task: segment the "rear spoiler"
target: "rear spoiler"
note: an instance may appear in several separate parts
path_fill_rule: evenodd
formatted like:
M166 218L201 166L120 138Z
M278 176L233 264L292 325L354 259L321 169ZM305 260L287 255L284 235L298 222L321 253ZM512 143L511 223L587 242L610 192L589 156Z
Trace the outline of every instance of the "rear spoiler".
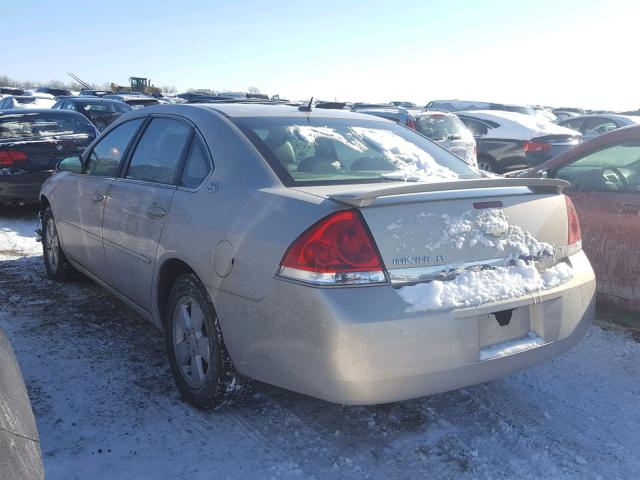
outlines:
M563 189L569 187L570 183L564 180L543 178L491 178L487 179L460 180L445 182L423 183L408 183L398 186L392 186L371 190L361 193L351 193L327 195L334 201L357 207L364 207L371 206L377 198L396 195L460 190L490 188L527 187L536 192L555 193L561 193Z

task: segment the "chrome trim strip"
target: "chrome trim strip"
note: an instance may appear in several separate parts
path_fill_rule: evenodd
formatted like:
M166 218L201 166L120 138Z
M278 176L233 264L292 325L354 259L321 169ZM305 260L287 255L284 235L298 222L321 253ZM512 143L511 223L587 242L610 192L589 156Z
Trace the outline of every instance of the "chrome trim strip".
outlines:
M403 268L388 269L389 275L392 285L400 285L412 283L426 282L435 280L439 280L443 281L452 279L465 271L488 269L507 265L510 259L506 258L494 258L484 260L451 264L421 267Z
M289 267L281 266L278 272L279 276L304 282L319 285L346 285L375 284L387 282L383 271L352 272L331 274L332 273L320 273Z
M151 259L139 253L125 247L108 239L103 239L103 243L105 247L109 246L113 248L126 253L142 261L147 264L151 264Z

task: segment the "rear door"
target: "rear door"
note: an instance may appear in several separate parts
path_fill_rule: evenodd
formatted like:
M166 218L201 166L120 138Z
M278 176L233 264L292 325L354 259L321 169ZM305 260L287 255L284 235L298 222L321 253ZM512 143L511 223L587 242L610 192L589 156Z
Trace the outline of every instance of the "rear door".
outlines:
M583 247L595 270L598 283L598 292L613 298L623 306L629 302L640 302L640 250L638 246L640 242L640 142L636 141L608 146L600 150L583 155L570 163L562 166L553 173L556 177L570 181L573 187L565 192L573 199L580 219L582 230Z
M111 185L118 173L130 143L144 120L140 118L123 123L107 134L91 149L85 160L85 174L64 173L54 193L54 213L61 240L66 254L98 277L104 279L105 272L102 239L102 224L104 207Z
M103 231L107 276L110 284L141 307L150 311L151 286L158 242L170 207L193 130L190 124L178 119L157 116L151 119L134 150L124 174L112 184L105 209Z

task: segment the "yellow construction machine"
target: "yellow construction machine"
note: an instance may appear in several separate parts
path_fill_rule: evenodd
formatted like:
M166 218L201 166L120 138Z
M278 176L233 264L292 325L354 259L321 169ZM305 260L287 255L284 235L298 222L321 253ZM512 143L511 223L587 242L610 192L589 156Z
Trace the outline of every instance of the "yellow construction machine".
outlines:
M148 94L148 95L159 96L161 95L161 89L152 85L150 79L142 77L129 77L130 86L121 86L111 82L111 89L114 93L129 92L138 92Z

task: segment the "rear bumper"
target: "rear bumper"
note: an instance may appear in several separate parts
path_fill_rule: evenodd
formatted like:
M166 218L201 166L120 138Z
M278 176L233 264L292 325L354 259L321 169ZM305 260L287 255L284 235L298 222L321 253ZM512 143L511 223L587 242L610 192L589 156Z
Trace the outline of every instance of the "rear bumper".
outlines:
M34 204L39 203L39 195L41 187L44 182L53 172L52 170L27 172L11 174L0 174L0 204Z
M261 301L245 307L247 300L236 301L230 296L217 302L225 341L236 367L243 373L259 380L333 402L345 404L374 404L403 400L438 393L492 380L551 358L574 346L583 336L591 322L594 312L595 278L585 254L581 252L571 257L575 277L563 285L522 298L453 311L406 313L406 306L395 289L389 286L341 288L313 288L276 279L274 288ZM487 356L488 347L509 340L525 338L528 330L539 337L539 343L527 350L502 356ZM521 319L501 328L490 313L514 308ZM238 318L239 309L253 325L226 319Z

